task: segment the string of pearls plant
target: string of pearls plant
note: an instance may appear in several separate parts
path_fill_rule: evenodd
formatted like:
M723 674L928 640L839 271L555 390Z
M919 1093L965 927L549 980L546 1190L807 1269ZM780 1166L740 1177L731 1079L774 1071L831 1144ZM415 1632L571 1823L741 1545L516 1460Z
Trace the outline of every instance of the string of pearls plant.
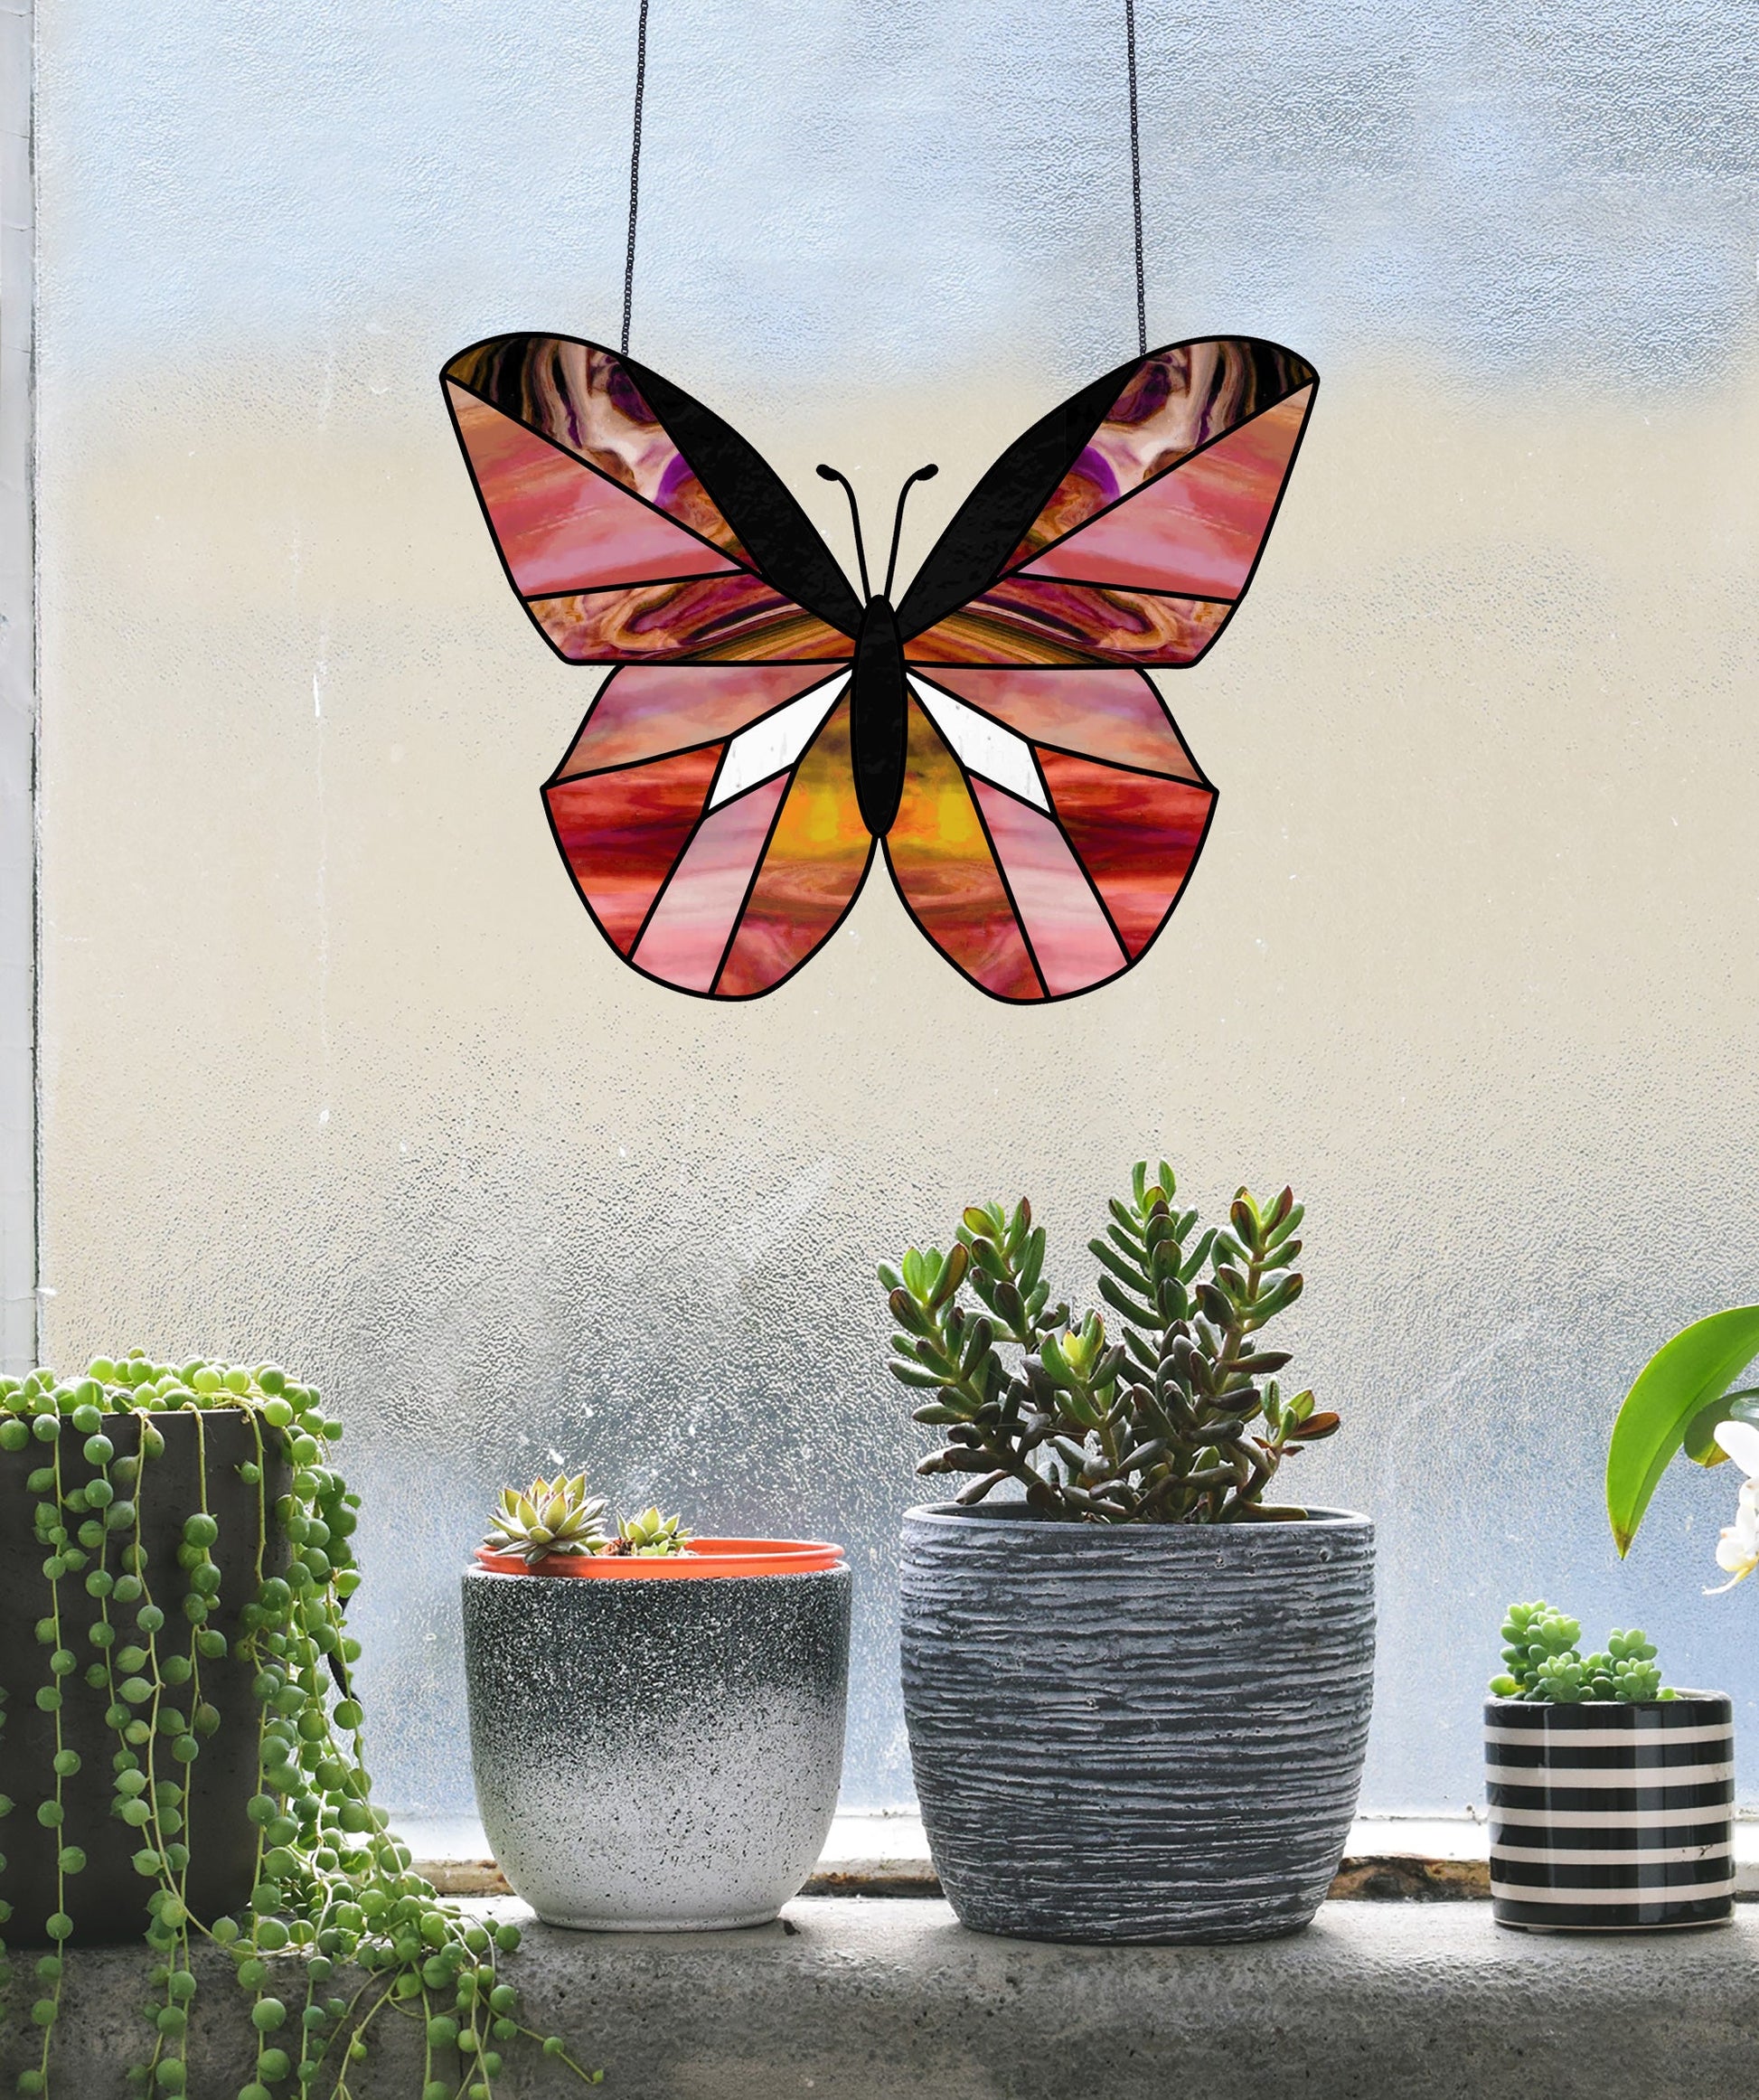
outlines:
M257 2035L255 2069L237 2100L345 2100L382 2017L421 2023L423 2100L492 2100L504 2048L524 2037L593 2084L560 2039L526 2026L501 1962L520 1942L516 1926L484 1925L437 1897L373 1803L349 1671L361 1653L343 1613L361 1579L350 1545L360 1501L327 1458L342 1426L323 1412L318 1393L271 1364L154 1363L139 1353L92 1360L84 1376L64 1382L46 1370L0 1381L0 1452L36 1456L24 1482L42 1559L41 1681L0 1687L0 1702L30 1699L53 1722L52 1790L35 1802L0 1801L0 1814L31 1815L55 1836L53 1912L21 1934L52 1949L34 1961L35 1995L26 2016L42 2033L16 2089L48 2094L79 1887L95 1839L68 1818L82 1758L69 1740L76 1700L93 1702L110 1756L111 1814L139 1839L132 1864L145 1885L152 2000L128 2086L135 2095L193 2091L187 2043L198 1982L191 1951L204 1939L230 1956ZM231 1654L249 1668L255 1715L227 1722L255 1728L254 1886L237 1915L202 1919L192 1907L191 1806L223 1717L203 1687ZM212 1447L216 1410L235 1411L248 1431L236 1471L255 1506L249 1540L226 1540L228 1567L249 1569L244 1598L223 1595ZM143 1538L174 1417L194 1431L197 1495L182 1520L175 1569L154 1566ZM0 1982L12 1974L0 1946Z

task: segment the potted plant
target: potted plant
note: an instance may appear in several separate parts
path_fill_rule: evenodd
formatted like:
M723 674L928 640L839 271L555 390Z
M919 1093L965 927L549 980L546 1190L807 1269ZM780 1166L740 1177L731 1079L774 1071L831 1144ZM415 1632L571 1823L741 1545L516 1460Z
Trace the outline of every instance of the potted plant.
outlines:
M1266 1503L1265 1493L1284 1458L1337 1428L1308 1390L1284 1397L1275 1377L1289 1357L1262 1345L1261 1330L1298 1296L1301 1209L1288 1190L1266 1206L1241 1190L1224 1226L1200 1231L1164 1163L1152 1177L1143 1163L1092 1250L1123 1340L1110 1340L1098 1312L1076 1322L1044 1283L1045 1238L1026 1204L967 1209L948 1253L912 1250L880 1272L898 1329L893 1373L926 1397L916 1416L947 1438L917 1471L963 1478L956 1498L908 1513L902 1545L902 1678L913 1767L929 1845L945 1892L964 1924L988 1931L1062 1940L1168 1942L1256 1938L1296 1930L1310 1920L1336 1870L1354 1811L1367 1738L1374 1657L1373 1526L1363 1515Z
M850 1623L850 1576L840 1547L808 1541L695 1538L655 1508L606 1530L604 1504L577 1474L502 1493L488 1536L462 1579L466 1656L475 1789L487 1840L510 1884L548 1923L602 1930L684 1930L763 1923L796 1894L820 1856L834 1813L842 1769Z
M516 1992L497 1966L520 1936L511 1925L492 1929L436 1898L372 1802L351 1671L361 1652L343 1615L360 1579L350 1545L360 1502L329 1460L342 1426L324 1411L318 1391L271 1364L157 1363L139 1353L93 1359L83 1375L65 1381L47 1369L0 1380L0 1916L16 1972L0 2051L23 2094L51 2092L69 1944L145 1939L146 2000L131 2090L173 2095L206 2091L189 2053L199 1983L192 1950L203 1941L230 1956L257 2039L255 2073L239 2100L271 2100L270 2088L344 2093L386 2006L420 2011L429 2023L421 2100L489 2090L505 2047L523 2032ZM578 2072L559 2038L534 2038Z
M1502 1926L1545 1931L1606 1931L1701 1926L1727 1920L1734 1902L1732 1702L1721 1694L1662 1689L1654 1648L1640 1631L1611 1633L1606 1651L1581 1655L1579 1624L1541 1601L1511 1606L1502 1628L1506 1671L1492 1680L1484 1710L1493 1913Z

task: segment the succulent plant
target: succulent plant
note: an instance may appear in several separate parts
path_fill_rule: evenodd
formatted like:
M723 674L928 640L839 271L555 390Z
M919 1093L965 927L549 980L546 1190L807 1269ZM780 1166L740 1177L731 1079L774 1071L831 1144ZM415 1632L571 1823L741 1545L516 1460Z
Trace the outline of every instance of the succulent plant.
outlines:
M657 1507L651 1507L643 1513L625 1519L619 1523L617 1545L611 1549L621 1549L635 1557L668 1557L686 1553L692 1536L684 1528L680 1515L664 1516Z
M503 1489L494 1512L484 1548L498 1554L519 1555L532 1568L548 1558L584 1556L603 1550L608 1542L603 1525L606 1500L588 1495L585 1474L570 1477L559 1474L553 1481L538 1478L523 1492Z
M1266 1517L1261 1497L1284 1455L1336 1430L1337 1414L1318 1410L1310 1390L1284 1398L1274 1376L1290 1358L1258 1346L1256 1333L1300 1295L1301 1209L1287 1188L1267 1207L1241 1189L1225 1226L1199 1230L1197 1212L1175 1210L1172 1168L1135 1165L1129 1201L1113 1201L1105 1235L1089 1244L1101 1267L1098 1291L1122 1322L1123 1341L1108 1342L1103 1315L1089 1311L1077 1324L1066 1303L1052 1306L1042 1274L1047 1242L1024 1199L1010 1213L995 1203L966 1209L950 1250L912 1248L879 1272L898 1328L890 1370L905 1386L932 1394L914 1418L946 1431L946 1445L920 1462L918 1473L974 1474L955 1500L971 1505L1010 1479L1023 1487L1030 1506L1092 1521L1238 1521ZM1022 1352L1012 1369L999 1352L1006 1345ZM982 1310L961 1302L968 1288Z
M1492 1695L1534 1702L1575 1703L1585 1700L1616 1700L1641 1703L1674 1698L1673 1690L1661 1688L1655 1645L1639 1630L1612 1630L1606 1650L1583 1656L1578 1651L1580 1623L1539 1600L1510 1606L1502 1628L1502 1659L1509 1668L1490 1681Z

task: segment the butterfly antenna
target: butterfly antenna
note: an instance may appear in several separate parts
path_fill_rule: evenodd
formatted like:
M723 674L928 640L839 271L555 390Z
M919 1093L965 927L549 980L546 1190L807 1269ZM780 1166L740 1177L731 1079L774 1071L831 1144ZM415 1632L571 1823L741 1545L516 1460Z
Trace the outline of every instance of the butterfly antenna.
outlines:
M858 504L852 486L845 476L826 464L820 464L815 470L821 478L841 484L846 494L851 513L863 599L870 598L872 595L867 568Z
M918 482L934 478L938 471L937 465L930 463L917 469L907 480L900 490L898 501L886 579L882 595L889 600L901 537L901 530L906 501L912 486Z

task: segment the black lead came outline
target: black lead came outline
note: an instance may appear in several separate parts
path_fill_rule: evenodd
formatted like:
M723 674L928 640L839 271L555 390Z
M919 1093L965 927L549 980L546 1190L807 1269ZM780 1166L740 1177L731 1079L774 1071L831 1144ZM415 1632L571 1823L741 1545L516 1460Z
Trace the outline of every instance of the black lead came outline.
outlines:
M1195 657L1165 668L1185 668L1201 659L1228 625L1255 577L1286 493L1317 395L1318 375L1303 358L1257 337L1187 339L1126 362L1051 410L1011 446L973 489L936 541L898 606L898 631L907 641L915 639L943 618L982 598L1005 577L1016 581L1022 569L1220 442L1306 388L1310 396L1246 578L1233 599L1122 585L1087 585L1071 579L1025 579L1028 588L1039 582L1228 606L1228 611ZM484 339L448 362L441 375L444 388L456 386L503 417L509 412L477 389L452 377L453 367L475 352L534 344L568 344L611 357L626 372L657 422L694 474L747 558L740 560L517 416L507 418L566 457L648 507L678 530L696 538L732 568L750 573L802 612L851 637L859 629L863 609L825 543L792 493L749 443L710 410L659 375L606 347L580 338L540 335L530 332ZM1011 557L1124 390L1145 363L1180 350L1224 343L1245 355L1253 381L1279 373L1281 385L1275 397L1081 523L1011 567ZM987 996L1009 1005L1048 1003L1082 995L1128 973L1151 952L1180 901L1206 845L1219 801L1218 790L1200 773L1198 780L1124 765L1080 751L1068 751L1069 757L1144 777L1167 779L1208 790L1209 801L1203 827L1181 880L1156 928L1132 957L1092 875L1055 811L1055 799L1045 787L1051 819L1097 900L1125 958L1119 970L1089 984L1060 994L1049 992L965 767L918 700L916 703L930 732L948 753L963 780L1041 993L1039 1001L1022 1001L989 990L943 947L913 907L883 840L884 858L908 916L958 973ZM550 800L550 789L566 784L560 767L544 783L543 800L552 837L595 925L621 959L641 975L686 995L721 999L764 997L787 982L837 931L860 896L873 860L873 839L855 886L838 918L785 975L758 993L726 994L712 989L723 974L768 854L776 826L794 788L795 777L834 713L833 705L787 774L788 778L709 991L674 984L641 967L633 958L660 899L709 813L714 782L664 880L660 885L627 955L611 937L568 863ZM511 586L553 653L569 664L613 663L619 668L748 668L786 664L845 665L845 658L715 658L692 650L674 649L645 658L582 659L567 657L548 636L512 576L448 393L447 410L466 458L474 491ZM1013 670L1018 675L1060 670L1123 669L1147 675L1143 662L1127 656L1089 654L1077 663L1055 665L1020 664L932 665L906 661L906 675L933 668ZM615 670L596 692L568 749L574 750L592 712L617 673ZM590 596L594 590L643 589L643 580L626 584L541 594L544 598ZM627 764L651 764L709 747L709 740ZM852 730L859 697L851 666L848 700ZM1188 761L1197 765L1174 721L1171 726ZM654 588L691 579L645 579ZM809 684L779 706L790 704L813 688ZM716 767L717 779L727 760L725 747ZM1171 722L1171 710L1149 681ZM566 779L591 778L592 773L579 773Z

